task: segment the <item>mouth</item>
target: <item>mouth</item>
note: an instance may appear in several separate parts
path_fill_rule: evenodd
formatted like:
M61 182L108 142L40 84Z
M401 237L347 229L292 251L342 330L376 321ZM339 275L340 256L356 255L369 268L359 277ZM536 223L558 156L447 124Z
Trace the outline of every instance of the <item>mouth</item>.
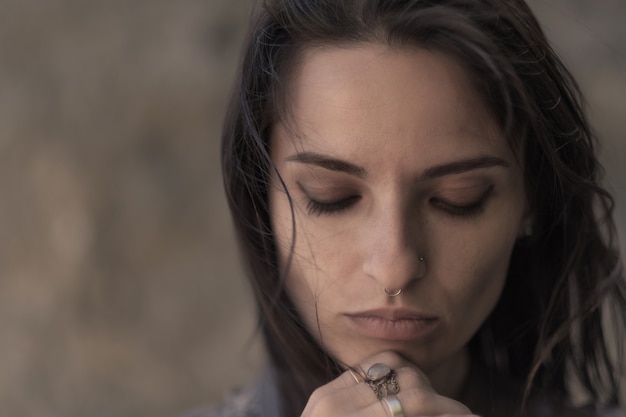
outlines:
M376 339L388 341L415 341L424 339L434 332L438 326L439 320L436 316L408 309L403 309L396 308L392 309L382 309L346 314L349 325L358 333L366 337Z

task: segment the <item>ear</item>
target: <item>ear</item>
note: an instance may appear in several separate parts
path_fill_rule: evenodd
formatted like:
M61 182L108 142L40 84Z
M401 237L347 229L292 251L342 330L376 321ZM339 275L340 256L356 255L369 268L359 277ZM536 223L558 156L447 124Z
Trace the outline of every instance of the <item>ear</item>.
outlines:
M518 238L526 238L531 237L534 231L533 227L535 220L534 212L531 210L530 206L527 201L524 208L523 215L520 222L518 233Z

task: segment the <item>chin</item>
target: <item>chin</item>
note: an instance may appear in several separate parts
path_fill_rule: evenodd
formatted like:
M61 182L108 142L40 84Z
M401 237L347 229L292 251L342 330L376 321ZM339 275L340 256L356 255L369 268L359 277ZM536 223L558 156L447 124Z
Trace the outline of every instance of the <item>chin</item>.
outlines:
M392 352L396 353L408 361L412 363L424 372L437 368L438 364L442 362L445 358L437 357L432 354L433 349L426 349L423 347L417 347L409 343L372 343L372 341L366 341L360 342L352 341L347 349L336 349L332 356L341 363L351 366L357 366L368 358L383 352Z

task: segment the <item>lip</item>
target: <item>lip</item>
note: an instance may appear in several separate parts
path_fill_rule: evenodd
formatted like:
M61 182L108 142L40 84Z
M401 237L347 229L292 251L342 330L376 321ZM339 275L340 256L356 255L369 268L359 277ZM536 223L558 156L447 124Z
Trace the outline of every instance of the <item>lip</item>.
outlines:
M410 309L398 308L383 308L354 313L349 313L345 315L348 319L348 322L355 331L364 336L370 338L389 341L414 341L426 338L435 331L439 323L437 316Z

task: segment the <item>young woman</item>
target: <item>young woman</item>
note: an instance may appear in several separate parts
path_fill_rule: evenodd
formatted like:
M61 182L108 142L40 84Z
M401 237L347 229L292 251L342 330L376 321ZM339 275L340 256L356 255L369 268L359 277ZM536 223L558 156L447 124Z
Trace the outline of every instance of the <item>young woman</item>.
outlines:
M258 307L260 324L270 358L269 370L254 386L228 400L216 416L438 416L442 415L533 416L618 415L626 309L625 281L613 240L612 198L599 184L600 169L575 82L552 51L531 11L522 0L267 0L257 8L223 133L223 171L227 195Z

